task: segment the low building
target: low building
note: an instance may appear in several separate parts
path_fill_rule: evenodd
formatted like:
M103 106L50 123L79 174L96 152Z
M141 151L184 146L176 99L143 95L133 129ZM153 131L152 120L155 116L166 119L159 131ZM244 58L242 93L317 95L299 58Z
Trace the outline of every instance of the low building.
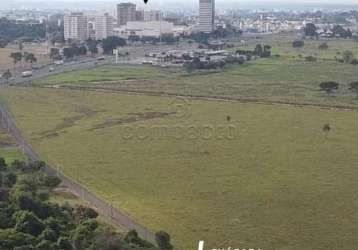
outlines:
M161 34L174 34L174 25L171 23L163 21L162 22L158 21L147 22L141 21L135 21L133 22L127 22L127 25L124 26L119 28L115 29L115 34L118 36L122 37L127 38L132 35L135 35L141 37L145 36L156 37L160 37Z

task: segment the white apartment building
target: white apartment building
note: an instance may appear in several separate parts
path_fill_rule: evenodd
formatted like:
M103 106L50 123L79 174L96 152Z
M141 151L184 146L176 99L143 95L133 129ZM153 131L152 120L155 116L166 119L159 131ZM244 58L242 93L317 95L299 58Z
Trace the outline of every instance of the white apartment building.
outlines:
M148 22L153 21L160 21L162 17L162 15L161 11L155 10L152 10L148 11L144 11L144 18L143 16L144 21Z
M214 29L215 9L215 0L199 0L199 22L198 31L208 33L212 32Z
M64 37L66 41L70 40L80 40L82 41L87 39L88 37L88 23L87 18L83 13L77 12L79 13L72 13L68 15L65 15L64 20Z
M98 16L95 17L95 23L94 27L95 31L95 39L97 40L101 40L113 35L114 23L114 18L108 14L106 12L106 14Z

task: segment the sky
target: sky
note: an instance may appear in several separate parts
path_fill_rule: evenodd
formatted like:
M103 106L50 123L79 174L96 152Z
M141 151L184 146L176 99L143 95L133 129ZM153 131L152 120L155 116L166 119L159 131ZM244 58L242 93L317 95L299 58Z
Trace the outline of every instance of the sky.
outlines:
M117 3L124 2L133 2L144 8L158 8L158 7L166 9L183 9L193 10L197 9L199 0L149 0L149 5L144 5L143 0L14 0L10 1L6 0L0 0L0 9L31 8L39 8L44 9L48 8L55 9L61 9L65 8L72 9L86 9L109 8ZM333 6L339 8L339 6L350 5L358 6L358 0L215 0L218 8L236 9L241 8L241 9L262 8L282 8L303 9L316 8L328 6Z

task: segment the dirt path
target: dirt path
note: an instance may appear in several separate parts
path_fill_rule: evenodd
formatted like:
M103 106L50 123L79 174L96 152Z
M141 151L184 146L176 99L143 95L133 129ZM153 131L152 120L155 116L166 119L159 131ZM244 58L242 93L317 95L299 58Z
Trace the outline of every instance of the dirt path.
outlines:
M313 103L301 103L285 101L276 101L264 100L256 98L234 98L226 97L194 95L182 95L171 93L166 92L142 91L138 91L126 89L121 89L92 87L74 86L76 85L68 86L61 86L57 85L56 88L59 89L68 89L82 91L90 91L108 93L108 92L113 93L127 94L138 95L153 96L164 97L176 97L186 99L196 100L215 101L226 102L247 103L269 105L290 106L300 108L308 107L328 110L345 111L358 111L358 107L346 105L329 105ZM39 87L42 88L53 88L51 87Z

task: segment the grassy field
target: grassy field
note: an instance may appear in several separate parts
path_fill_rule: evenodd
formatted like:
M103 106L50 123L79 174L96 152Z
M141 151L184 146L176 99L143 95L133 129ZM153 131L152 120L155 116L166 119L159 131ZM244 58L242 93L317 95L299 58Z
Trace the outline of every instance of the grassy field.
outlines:
M328 61L306 62L305 59L286 57L274 58L260 59L241 66L230 66L222 70L204 72L200 71L189 74L180 68L157 68L149 66L106 66L94 69L79 71L51 76L33 84L43 86L73 86L85 88L93 88L111 90L123 90L186 95L196 95L225 98L244 98L256 100L319 104L330 105L344 105L357 106L358 102L355 98L355 94L349 90L349 83L358 80L357 70L358 66L349 65ZM340 87L336 94L329 95L319 90L319 84L324 81L336 81L340 83Z
M216 247L260 248L268 250L329 249L354 249L358 244L358 202L357 198L358 186L358 155L356 151L358 144L358 113L353 111L322 110L317 108L298 108L286 106L249 104L209 101L187 100L185 116L178 115L171 105L180 100L169 98L55 89L10 87L0 92L1 99L8 104L18 124L30 142L45 160L60 167L64 173L78 180L98 195L131 214L134 218L154 231L162 229L170 233L179 249L196 249L198 240L206 240L207 246ZM332 130L326 135L322 130L323 124L331 124ZM165 128L166 133L155 132L158 127ZM230 136L221 133L229 130Z
M297 49L292 47L292 42L297 39L301 37L294 34L288 33L281 33L283 34L262 35L246 37L243 37L245 44L237 43L235 49L239 48L242 49L253 49L256 44L267 44L272 46L272 53L275 55L279 54L284 57L298 57L298 55L302 55L302 57L310 56L314 56L321 59L329 60L333 60L337 57L340 58L343 51L349 50L353 52L358 57L358 43L350 39L332 39L326 40L322 39L318 40L312 40L310 39L304 40L305 44L304 48ZM326 42L329 49L321 50L319 49L319 45Z

